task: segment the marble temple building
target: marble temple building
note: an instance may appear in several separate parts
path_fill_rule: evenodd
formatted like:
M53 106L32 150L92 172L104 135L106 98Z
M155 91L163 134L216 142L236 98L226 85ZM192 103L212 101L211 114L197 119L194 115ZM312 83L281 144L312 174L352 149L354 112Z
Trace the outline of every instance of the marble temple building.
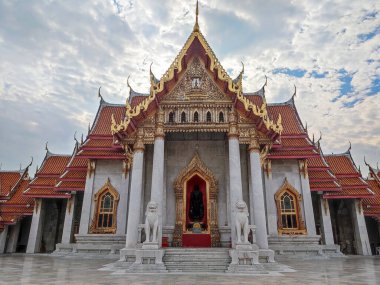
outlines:
M294 99L295 91L287 102L267 103L265 95L267 82L255 92L243 91L244 66L237 78L230 78L199 29L197 8L195 25L188 39L164 75L159 79L150 71L150 90L144 95L131 89L126 103L112 104L105 101L99 92L100 101L98 110L87 136L81 141L77 141L71 154L54 154L46 146L46 156L32 179L29 175L29 167L16 171L0 171L0 253L24 252L28 254L45 252L61 255L105 255L120 256L118 264L132 271L176 271L197 270L237 272L255 270L267 270L276 265L276 256L340 256L344 254L373 255L379 249L380 189L379 170L369 166L370 175L364 179L351 156L350 148L340 154L324 155L320 140L311 139L298 114ZM190 263L197 257L199 263Z

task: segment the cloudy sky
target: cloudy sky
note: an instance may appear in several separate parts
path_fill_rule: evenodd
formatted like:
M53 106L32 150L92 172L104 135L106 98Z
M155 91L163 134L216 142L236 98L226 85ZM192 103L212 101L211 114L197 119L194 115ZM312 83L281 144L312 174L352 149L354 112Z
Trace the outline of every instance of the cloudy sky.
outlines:
M119 0L64 1L42 0L0 0L0 161L3 169L18 168L21 162L24 167L32 156L39 165L44 155L45 142L49 141L49 149L56 153L72 153L74 133L86 133L88 124L92 121L98 107L97 89L101 86L103 96L107 102L124 103L129 93L126 82L128 75L135 90L141 92L149 91L149 64L153 62L153 72L160 78L177 54L191 32L194 22L195 1ZM267 102L282 102L288 100L297 86L296 104L303 121L308 123L310 135L323 133L322 145L325 153L345 152L352 141L352 152L357 164L363 165L364 154L373 166L380 158L380 0L333 1L317 0L265 0L255 1L201 0L199 21L201 30L224 67L234 77L241 69L240 60L245 63L244 91L255 91L261 87L268 75Z

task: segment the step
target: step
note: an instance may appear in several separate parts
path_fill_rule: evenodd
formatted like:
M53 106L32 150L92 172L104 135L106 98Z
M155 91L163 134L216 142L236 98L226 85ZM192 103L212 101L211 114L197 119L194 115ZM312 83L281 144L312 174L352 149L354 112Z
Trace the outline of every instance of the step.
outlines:
M165 250L165 254L163 258L163 261L167 269L171 272L225 272L228 268L231 261L228 248L169 248Z

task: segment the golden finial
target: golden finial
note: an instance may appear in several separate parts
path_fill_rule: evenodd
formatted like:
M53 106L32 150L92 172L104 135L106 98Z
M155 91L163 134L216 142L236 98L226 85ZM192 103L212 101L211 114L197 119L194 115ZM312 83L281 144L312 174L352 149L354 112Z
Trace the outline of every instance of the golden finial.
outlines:
M195 31L199 31L198 17L199 13L198 2L198 0L197 0L196 5L196 21L194 27L193 31L194 30Z

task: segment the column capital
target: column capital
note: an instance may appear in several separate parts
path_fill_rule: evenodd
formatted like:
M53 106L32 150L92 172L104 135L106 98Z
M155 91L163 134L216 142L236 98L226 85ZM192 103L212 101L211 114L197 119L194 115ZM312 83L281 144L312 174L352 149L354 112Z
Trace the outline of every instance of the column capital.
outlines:
M137 137L133 147L134 152L139 152L137 151L143 152L145 148L143 140L144 134L144 130L141 128L137 130Z
M156 113L156 119L155 134L155 138L164 138L165 135L164 130L164 111L160 107Z
M253 152L258 153L260 152L260 148L259 139L257 135L253 135L250 140L250 144L249 145L248 150L251 154Z
M239 134L237 122L237 114L235 110L231 110L228 115L229 122L229 126L228 137L229 139L234 138L239 138Z

